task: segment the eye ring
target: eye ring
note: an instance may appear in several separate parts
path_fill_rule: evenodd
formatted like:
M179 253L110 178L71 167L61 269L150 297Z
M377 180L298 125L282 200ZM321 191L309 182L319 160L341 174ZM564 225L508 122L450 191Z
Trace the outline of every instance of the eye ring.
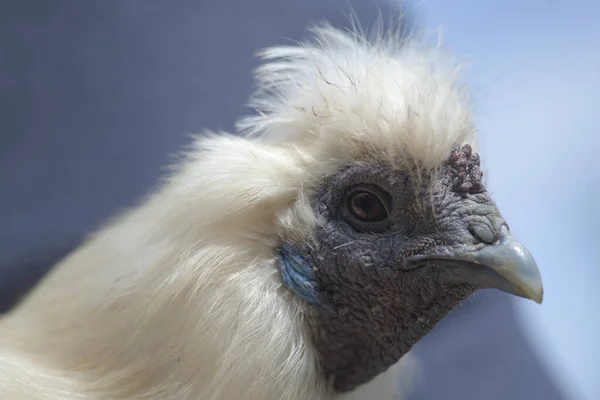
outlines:
M389 216L389 194L378 187L371 185L362 185L355 188L348 193L346 202L346 206L349 216L356 220L357 222L370 224L385 221Z

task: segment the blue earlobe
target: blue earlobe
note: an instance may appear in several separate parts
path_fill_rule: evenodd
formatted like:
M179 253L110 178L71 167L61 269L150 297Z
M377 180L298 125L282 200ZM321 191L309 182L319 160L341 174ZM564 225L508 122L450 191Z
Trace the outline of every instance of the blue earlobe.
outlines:
M282 278L283 284L298 296L313 305L319 305L318 296L318 283L316 274L309 263L301 256L297 253L293 247L285 243L278 249L278 268Z

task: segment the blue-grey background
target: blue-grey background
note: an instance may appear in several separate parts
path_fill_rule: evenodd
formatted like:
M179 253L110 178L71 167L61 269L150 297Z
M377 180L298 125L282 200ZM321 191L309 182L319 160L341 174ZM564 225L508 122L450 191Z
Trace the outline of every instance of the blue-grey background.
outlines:
M376 1L290 0L0 0L0 309L6 309L54 263L72 249L84 235L123 206L131 205L153 185L170 156L189 140L188 133L209 129L231 129L252 88L250 72L257 63L252 54L258 48L303 37L303 27L312 20L326 18L339 26L347 21L344 12L350 4L365 24L371 23L377 12ZM600 173L593 160L599 146L600 54L600 3L582 0L566 2L536 0L495 2L430 0L408 7L416 21L432 30L442 25L445 45L474 61L466 73L475 93L483 143L482 155L492 190L514 233L533 251L543 272L547 294L542 307L492 291L481 293L460 307L413 350L422 372L410 399L491 400L600 400L600 310L598 252L600 215L596 210ZM378 0L384 14L398 2Z

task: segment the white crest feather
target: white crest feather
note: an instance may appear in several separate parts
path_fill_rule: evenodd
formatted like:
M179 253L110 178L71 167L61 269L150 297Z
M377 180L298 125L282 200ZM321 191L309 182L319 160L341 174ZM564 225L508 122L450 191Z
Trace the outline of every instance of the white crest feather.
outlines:
M317 150L323 159L330 161L342 157L385 156L389 161L400 162L409 158L417 160L426 168L434 168L447 159L452 145L466 143L476 146L476 133L470 117L467 94L460 81L462 65L438 46L428 46L425 41L414 36L406 38L396 35L394 30L386 31L376 30L370 37L358 31L342 31L325 24L312 28L313 40L296 46L280 46L267 49L258 54L269 62L259 67L256 73L258 88L250 103L259 114L238 120L238 129L251 136L259 136L271 143L290 143L303 147L312 154Z

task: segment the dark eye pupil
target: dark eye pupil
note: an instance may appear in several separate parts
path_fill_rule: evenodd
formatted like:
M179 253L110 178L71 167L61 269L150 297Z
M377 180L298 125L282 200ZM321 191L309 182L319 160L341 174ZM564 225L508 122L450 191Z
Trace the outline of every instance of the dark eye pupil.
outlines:
M349 202L349 208L353 216L358 219L367 222L376 222L384 219L388 216L385 208L378 197L371 193L364 191L359 191L350 196Z

